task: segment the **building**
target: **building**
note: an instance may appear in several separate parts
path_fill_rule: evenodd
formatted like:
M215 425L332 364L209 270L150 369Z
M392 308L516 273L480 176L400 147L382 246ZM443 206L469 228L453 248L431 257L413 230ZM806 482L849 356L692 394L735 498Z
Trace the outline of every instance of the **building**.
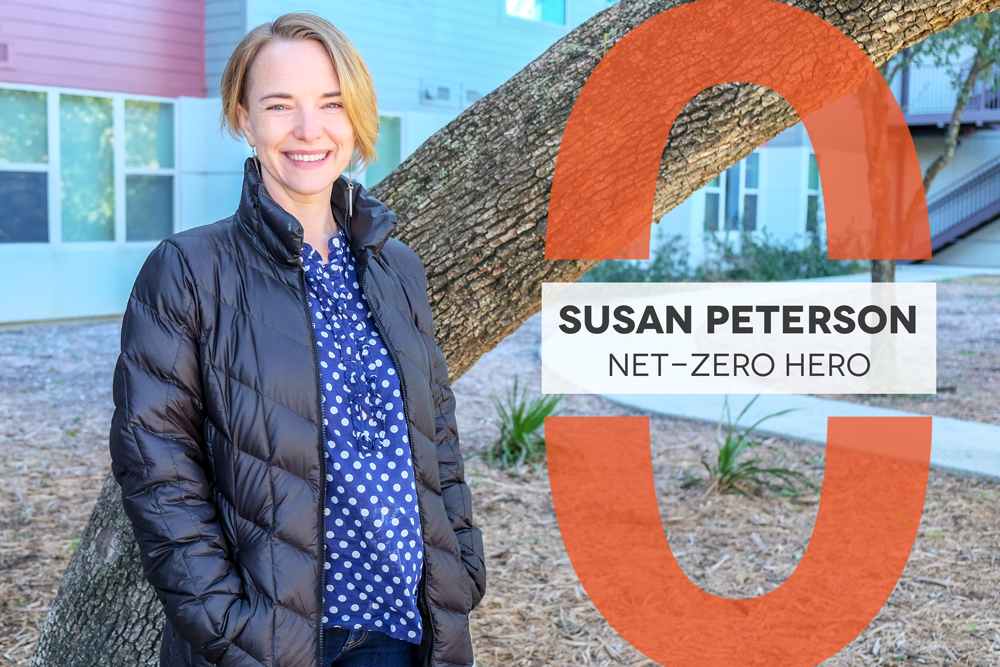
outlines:
M392 170L423 141L478 99L510 78L562 36L606 6L606 0L481 0L461 3L443 0L367 0L363 3L340 0L108 0L6 0L0 4L0 199L5 203L0 216L0 323L122 314L138 268L157 243L171 233L227 217L236 210L248 147L220 132L219 80L230 53L248 29L286 12L309 9L331 20L350 38L366 60L376 84L382 118L378 145L379 161L360 180L370 185Z
M692 264L700 263L706 255L706 240L711 236L734 239L743 231L765 231L778 242L806 243L811 231L823 232L822 191L815 156L803 124L799 123L776 136L669 212L654 229L652 246L678 235L687 246ZM927 195L935 262L972 265L1000 265L1000 223L988 224L1000 214L1000 93L991 91L979 80L963 114L960 143L950 163L936 177ZM957 94L945 69L925 64L901 70L890 84L909 127L923 172L943 150L945 128L950 121ZM971 61L973 52L960 53L960 62Z

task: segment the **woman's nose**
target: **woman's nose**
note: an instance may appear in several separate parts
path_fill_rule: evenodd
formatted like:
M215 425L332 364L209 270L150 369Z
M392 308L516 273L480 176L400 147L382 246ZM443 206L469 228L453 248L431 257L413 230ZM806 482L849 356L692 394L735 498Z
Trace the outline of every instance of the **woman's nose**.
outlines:
M315 111L308 109L301 109L298 115L294 134L295 138L307 143L319 139L322 134L322 129Z

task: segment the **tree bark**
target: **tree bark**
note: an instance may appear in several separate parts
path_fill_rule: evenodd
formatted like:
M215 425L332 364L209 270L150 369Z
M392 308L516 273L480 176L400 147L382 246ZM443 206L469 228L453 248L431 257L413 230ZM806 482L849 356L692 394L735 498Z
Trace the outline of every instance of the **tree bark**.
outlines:
M871 265L871 278L872 282L886 282L891 283L895 281L895 272L896 260L872 260Z
M164 621L161 605L142 573L138 547L121 502L121 490L113 476L109 474L87 525L60 584L57 596L46 618L41 636L34 650L31 665L72 667L97 666L158 666L159 645Z
M603 54L606 32L608 46L645 20L680 3L667 0L623 0L569 33L531 64L436 133L373 190L400 218L399 236L424 260L438 335L454 381L540 307L541 282L575 281L596 261L548 261L544 259L545 226L550 187L561 136L578 93ZM160 604L142 577L137 548L121 506L119 489L110 475L88 526L69 565L31 661L34 667L94 667L110 665L155 665L162 625ZM668 135L652 210L655 221L769 138L800 121L792 107L774 92L748 83L729 83L707 89L691 100ZM887 0L801 0L787 3L820 16L850 36L878 66L895 53L968 16L1000 7L1000 0L920 0L904 3Z

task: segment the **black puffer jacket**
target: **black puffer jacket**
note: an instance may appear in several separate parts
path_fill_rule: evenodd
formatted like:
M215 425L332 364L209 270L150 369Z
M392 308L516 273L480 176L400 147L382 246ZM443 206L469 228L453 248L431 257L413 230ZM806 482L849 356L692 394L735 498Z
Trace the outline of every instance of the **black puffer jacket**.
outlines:
M167 620L160 656L161 667L222 665L228 667L308 667L320 663L326 473L317 356L301 264L302 225L266 195L251 160L246 161L240 210L227 220L179 233L161 243L147 259L131 293L122 329L122 349L114 376L115 411L110 437L113 471L139 546L144 573L164 605ZM482 534L472 523L470 490L466 484L445 360L436 344L422 265L410 248L390 237L396 216L357 185L352 217L347 216L346 179L334 184L332 207L338 224L349 239L364 294L399 371L414 469L424 546L419 602L424 630L418 665L467 666L474 664L468 616L485 592Z

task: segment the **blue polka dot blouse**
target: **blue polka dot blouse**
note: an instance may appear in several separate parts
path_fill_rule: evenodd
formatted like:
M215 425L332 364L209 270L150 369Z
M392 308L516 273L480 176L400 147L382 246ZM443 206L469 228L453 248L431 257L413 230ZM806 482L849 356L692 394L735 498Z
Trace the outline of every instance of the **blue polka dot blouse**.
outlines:
M380 631L392 637L414 643L420 642L422 627L417 605L417 590L422 568L423 547L410 450L397 373L361 292L353 258L345 235L340 231L329 240L329 263L325 265L319 253L306 243L303 247L303 263L316 338L323 392L322 396L326 439L327 489L325 512L326 559L323 626Z

